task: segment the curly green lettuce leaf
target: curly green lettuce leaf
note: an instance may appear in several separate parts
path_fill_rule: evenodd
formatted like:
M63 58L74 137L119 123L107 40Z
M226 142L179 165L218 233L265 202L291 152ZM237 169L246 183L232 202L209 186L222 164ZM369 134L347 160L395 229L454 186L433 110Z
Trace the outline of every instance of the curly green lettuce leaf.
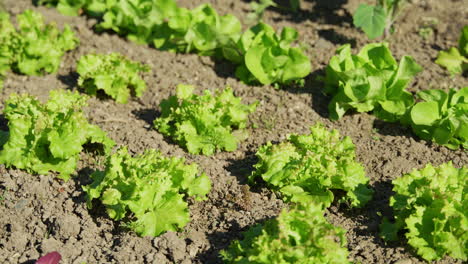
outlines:
M227 250L221 251L221 255L225 263L234 264L234 263L253 264L280 264L336 263L351 263L347 258L349 253L345 246L346 246L345 230L339 227L335 227L327 221L323 215L323 211L320 205L311 204L301 204L294 206L289 210L283 210L277 218L269 220L262 224L254 226L247 231L243 233L243 240L237 240L232 243Z
M28 75L41 75L44 73L53 73L57 71L60 65L61 59L65 52L75 48L79 42L69 25L65 25L63 31L60 31L55 24L45 24L41 14L31 10L27 10L17 16L19 30L15 29L8 20L9 18L7 14L0 15L2 24L0 30L0 40L2 40L2 44L0 48L0 75L4 75L5 71L11 69L16 72Z
M453 75L457 74L461 74L468 69L468 26L464 26L459 40L459 44L458 48L452 47L447 51L440 51L437 58L435 62L440 65L444 67Z
M179 85L177 88L177 95L164 100L160 104L161 112L161 116L154 121L155 128L161 133L172 138L172 139L188 149L189 153L196 154L212 155L219 150L233 151L237 148L237 144L246 137L247 132L244 130L248 120L248 115L255 111L257 103L246 105L241 103L241 97L235 97L231 88L227 88L221 91L216 91L214 95L206 89L203 95L199 95L193 94L194 87L187 85Z
M96 143L102 145L105 153L109 153L114 144L99 127L88 123L82 109L86 104L86 98L79 94L59 90L50 92L49 102L42 104L36 99L28 95L20 95L12 94L5 104L4 114L8 122L9 134L6 142L0 152L0 163L9 167L13 166L17 168L41 174L47 174L51 171L59 172L58 177L67 180L75 170L80 153L83 149L83 145L90 143Z
M146 88L146 84L140 76L141 72L147 72L151 69L146 65L136 62L131 61L121 54L114 53L108 54L89 54L80 58L77 65L77 71L79 75L78 85L84 88L86 92L95 96L98 90L102 90L108 95L120 103L126 103L131 94L140 97Z
M428 261L441 259L446 255L466 261L468 254L468 218L466 212L468 205L468 167L457 169L449 162L436 167L429 164L421 170L416 170L393 181L395 195L390 198L390 206L394 209L395 219L395 224L387 223L380 226L384 229L380 232L388 238L396 239L395 233L402 229L405 230L409 245L413 247L419 256Z
M93 182L82 189L86 192L87 206L91 208L93 199L99 199L106 208L109 217L115 220L127 218L131 221L125 224L140 236L157 236L167 231L177 231L185 226L190 220L188 205L185 200L189 196L193 196L198 200L204 200L211 189L211 180L204 174L198 174L197 164L186 165L184 159L178 158L169 158L162 156L160 152L152 149L146 151L142 154L133 157L129 155L126 148L121 148L114 154L108 157L105 171L97 171L91 175Z
M293 134L288 136L288 140L276 145L269 143L259 148L256 154L259 159L258 163L254 165L256 169L250 177L250 182L260 177L274 189L280 192L285 200L300 203L320 203L325 207L329 207L334 200L333 191L340 190L346 192L339 202L348 202L351 206L362 207L371 199L373 191L366 186L369 180L365 175L364 167L355 160L355 147L349 137L341 138L337 130L329 131L319 123L310 128L311 133L307 135L299 135Z
M372 111L380 119L392 122L399 120L415 102L410 93L405 90L407 86L412 80L414 76L423 69L410 56L404 56L398 64L393 57L387 43L375 43L364 46L357 55L353 55L349 44L344 45L337 50L337 55L331 59L326 69L325 86L325 92L333 96L331 101L328 106L331 119L337 120L341 118L347 111L352 109L358 112L367 112Z
M438 144L443 145L451 149L457 149L461 146L468 150L468 86L459 90L451 89L447 93L442 90L435 89L422 91L418 93L418 97L424 101L416 103L410 110L409 115L401 122L411 125L413 132L421 138L429 141L433 141Z

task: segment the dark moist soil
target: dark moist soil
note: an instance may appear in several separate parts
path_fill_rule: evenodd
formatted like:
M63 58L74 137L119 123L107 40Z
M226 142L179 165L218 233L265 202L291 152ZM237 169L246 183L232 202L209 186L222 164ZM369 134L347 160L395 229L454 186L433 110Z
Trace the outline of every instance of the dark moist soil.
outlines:
M282 141L288 133L307 133L310 126L319 121L352 138L357 148L357 158L365 167L375 194L374 198L364 209L351 209L344 205L331 207L326 214L331 223L346 228L350 260L363 263L423 263L406 244L403 234L399 243L387 244L378 237L378 226L382 216L392 216L388 203L392 188L391 181L415 168L419 169L430 163L437 165L451 160L457 168L468 164L468 154L462 150L454 151L416 138L410 130L399 125L379 121L369 114L349 114L336 123L327 119L327 106L329 99L322 94L323 85L317 79L340 44L351 43L356 51L369 41L364 34L353 27L351 15L361 0L302 1L302 11L296 14L277 9L269 9L263 19L277 29L290 25L299 31L301 41L312 61L313 73L307 77L305 88L287 87L279 89L269 86L246 86L233 77L234 67L230 64L191 54L175 54L132 43L114 34L97 34L91 29L98 21L81 17L64 17L55 10L42 7L36 8L28 0L4 0L5 9L14 16L30 7L44 14L47 20L71 24L81 40L79 48L65 55L59 74L36 77L21 76L9 73L0 96L0 108L11 93L30 93L45 101L51 89L76 89L77 76L75 69L77 58L89 52L119 52L135 60L149 64L154 71L144 77L149 87L142 97L123 105L110 100L91 98L87 110L90 121L105 130L118 144L127 146L132 153L139 153L149 148L159 149L166 155L185 157L190 162L196 162L212 180L213 187L206 202L189 201L192 220L180 233L169 232L156 238L140 237L124 229L107 217L101 206L88 211L81 185L90 183L89 174L103 164L103 158L83 154L76 176L67 182L58 181L54 176L32 175L20 170L0 168L0 263L33 263L42 253L57 250L62 254L64 263L221 263L219 251L227 247L232 240L241 238L241 232L254 224L276 216L285 205L270 191L263 186L250 188L246 184L246 178L252 171L252 166L256 161L255 153L259 146L269 141ZM176 85L181 83L196 85L199 92L229 86L248 103L259 101L258 111L252 115L252 123L258 127L249 131L251 135L236 151L219 153L210 157L189 154L151 128L151 123L158 115L158 103L173 93ZM409 88L411 92L433 88L465 87L468 83L467 79L460 76L453 77L433 62L439 51L456 45L462 26L468 24L466 2L459 0L413 0L411 5L398 20L396 31L389 39L394 56L399 59L405 54L413 56L424 69ZM249 4L246 0L210 1L221 14L232 13L245 22ZM424 26L431 26L434 33L424 39L419 32ZM206 1L186 1L179 1L182 6L193 7ZM449 257L435 263L462 263ZM5 119L0 115L0 129L7 129Z

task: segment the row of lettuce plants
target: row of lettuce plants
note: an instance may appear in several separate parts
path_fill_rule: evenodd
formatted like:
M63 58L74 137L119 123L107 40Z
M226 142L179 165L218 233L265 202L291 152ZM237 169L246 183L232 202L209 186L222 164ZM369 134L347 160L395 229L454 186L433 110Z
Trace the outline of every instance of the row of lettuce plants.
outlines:
M213 56L216 60L222 58L238 65L235 73L238 78L246 83L277 84L286 84L301 80L311 72L311 66L310 61L301 48L294 47L293 43L298 39L298 32L292 28L286 27L278 34L272 27L264 23L260 23L242 32L242 26L238 18L229 14L220 16L210 4L204 4L192 9L183 8L178 6L175 0L117 0L113 1L91 0L72 1L68 0L41 0L39 4L57 7L59 11L67 15L77 15L83 12L90 16L99 18L103 21L97 25L97 30L110 30L122 35L135 42L151 45L158 49L176 52L193 52L203 55Z

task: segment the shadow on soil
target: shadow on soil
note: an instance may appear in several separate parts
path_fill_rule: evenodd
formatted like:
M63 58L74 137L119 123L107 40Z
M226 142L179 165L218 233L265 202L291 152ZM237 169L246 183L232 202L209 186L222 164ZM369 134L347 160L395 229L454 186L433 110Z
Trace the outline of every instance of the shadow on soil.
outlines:
M341 25L344 23L352 23L352 15L345 9L343 7L349 0L331 0L327 1L323 0L304 0L301 2L308 2L306 6L312 5L312 9L309 9L302 4L300 9L296 11L291 10L289 0L276 0L278 7L270 7L267 9L283 15L282 19L286 19L295 23L301 23L308 20L317 21L321 23L337 25ZM249 3L254 1L248 0L242 0ZM251 10L247 10L248 13ZM274 20L280 20L279 18Z
M65 75L60 75L59 73L58 77L59 81L63 83L63 84L67 86L67 89L72 90L79 85L77 84L79 76L78 73L74 72L69 72L69 73Z
M412 133L411 128L405 126L397 122L391 123L376 119L373 123L373 128L376 129L379 134L389 136L402 136L408 138L412 138L417 139L417 137Z
M309 74L305 79L305 83L303 87L297 86L286 86L281 89L283 89L294 94L298 94L307 93L312 96L312 106L311 104L312 109L322 117L327 118L329 117L328 110L328 103L332 99L323 92L324 88L324 83L320 79L325 76L325 69L318 69Z
M146 109L141 109L132 111L132 113L136 118L144 121L150 126L148 129L148 130L152 130L153 128L153 121L161 115L160 111L155 110L157 109L152 108L148 108Z
M350 44L352 48L356 46L356 40L352 38L349 38L341 34L336 32L332 29L325 29L321 30L318 30L318 35L322 38L336 45Z
M254 151L248 150L245 155L245 158L239 160L235 159L229 159L227 160L229 164L225 168L226 170L230 172L230 174L236 177L239 184L247 184L247 179L250 174L254 171L253 165L257 163L258 159L255 155Z
M357 237L358 236L368 237L371 236L374 243L384 248L391 248L395 249L400 247L404 247L408 248L407 241L403 233L399 233L399 240L395 242L387 242L381 238L379 234L380 230L379 224L380 225L384 217L388 218L391 221L395 220L392 207L390 207L389 202L390 198L394 193L392 190L393 186L390 180L388 180L375 182L372 186L374 192L372 200L363 208L345 208L345 205L338 206L333 210L329 210L332 214L338 211L342 212L345 217L352 220L353 222L358 223L351 228ZM378 208L378 211L372 208ZM349 230L350 228L344 227Z

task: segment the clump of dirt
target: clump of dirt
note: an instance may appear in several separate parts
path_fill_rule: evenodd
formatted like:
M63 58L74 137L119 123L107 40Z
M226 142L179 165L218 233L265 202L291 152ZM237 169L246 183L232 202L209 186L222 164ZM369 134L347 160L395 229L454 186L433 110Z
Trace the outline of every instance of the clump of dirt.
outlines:
M63 255L63 263L220 263L219 253L251 225L276 216L285 205L276 195L263 186L247 187L246 180L257 160L254 154L259 146L269 141L282 141L288 133L308 133L308 128L318 121L352 138L357 147L358 159L365 167L375 193L374 199L363 209L351 209L344 206L331 206L326 215L331 222L348 230L347 237L351 260L363 263L423 263L406 245L404 237L396 244L387 244L377 235L381 216L391 216L388 200L392 193L391 181L414 168L419 169L429 162L435 165L451 161L458 167L468 164L468 154L462 150L454 151L416 138L409 129L396 124L382 122L367 114L350 114L335 123L327 118L327 105L330 99L322 94L323 84L317 80L338 46L350 42L355 50L370 42L363 33L353 27L351 15L361 0L302 1L302 10L295 14L279 9L268 9L263 19L277 29L290 25L299 31L302 44L311 58L314 72L306 78L305 88L285 87L277 89L271 86L248 86L235 79L233 65L192 54L174 54L135 44L111 33L95 33L92 28L98 21L81 17L65 17L55 10L42 7L34 7L30 1L5 0L5 9L14 16L29 8L39 11L50 21L71 25L81 40L80 47L66 54L58 74L43 76L23 76L9 73L0 96L3 103L11 93L29 93L45 101L51 89L77 89L75 68L78 57L91 52L119 52L133 60L149 64L153 71L145 76L148 88L143 97L122 105L110 100L90 99L87 112L91 122L100 126L120 145L126 145L131 153L140 153L149 148L159 149L166 155L185 157L188 162L196 162L214 183L207 201L199 202L189 200L192 221L180 232L169 232L155 238L139 237L108 218L102 206L87 210L81 186L90 183L89 175L103 164L102 157L83 154L76 176L67 182L60 181L52 176L34 175L20 170L0 168L0 263L30 263L46 252L57 250ZM175 87L181 83L196 85L198 91L232 86L236 95L244 98L245 104L259 100L258 111L252 115L250 137L233 152L222 152L210 157L189 154L153 129L152 122L158 115L158 105L161 100L175 93ZM448 72L434 63L439 50L455 46L462 26L468 24L464 1L448 0L417 0L397 21L396 31L388 40L396 59L406 54L413 56L425 69L408 89L412 92L432 88L464 87L468 85L467 79L460 76L451 77ZM232 13L245 22L249 4L245 1L225 0L221 1L183 0L180 5L191 7L210 1L221 14ZM428 20L437 22L429 24L433 34L421 36L420 27L427 27ZM436 263L462 263L449 258ZM6 120L0 116L0 128L6 129Z

